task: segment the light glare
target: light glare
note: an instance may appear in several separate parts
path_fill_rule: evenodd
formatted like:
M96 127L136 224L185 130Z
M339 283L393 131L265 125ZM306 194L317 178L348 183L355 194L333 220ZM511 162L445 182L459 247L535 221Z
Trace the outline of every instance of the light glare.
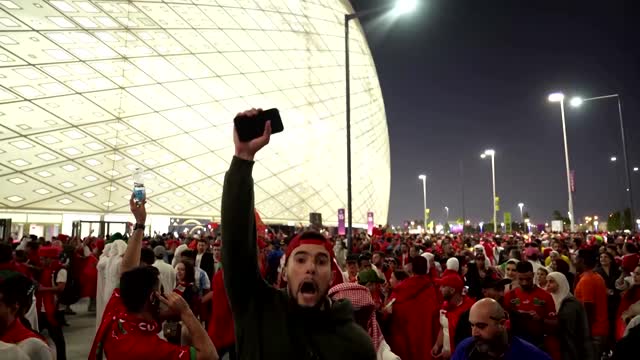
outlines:
M395 14L400 15L406 14L412 12L416 9L417 5L417 0L398 0L395 5L395 6L394 10Z
M564 100L564 94L559 92L555 93L553 93L548 96L548 100L551 102L560 102Z
M583 100L582 98L578 97L573 97L570 101L570 105L573 107L578 107L582 105L584 101Z

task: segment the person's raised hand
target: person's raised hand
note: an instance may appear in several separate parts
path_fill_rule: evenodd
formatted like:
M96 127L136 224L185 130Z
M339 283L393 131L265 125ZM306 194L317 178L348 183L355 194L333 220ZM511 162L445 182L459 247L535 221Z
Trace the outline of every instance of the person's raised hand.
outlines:
M132 195L129 202L130 208L131 213L133 214L137 224L145 224L146 222L146 210L145 206L146 202L146 199L141 202L142 203L137 203L134 198L133 193Z
M161 302L167 306L170 311L177 314L184 315L185 313L191 311L186 301L181 296L174 292L172 292L165 295L159 295L158 297Z
M269 143L271 134L271 121L266 121L264 133L259 137L247 142L241 142L234 126L234 133L235 155L237 157L246 160L253 161L255 154L266 145ZM250 121L259 114L263 109L253 109L238 113L237 116L245 116L249 118L244 121Z

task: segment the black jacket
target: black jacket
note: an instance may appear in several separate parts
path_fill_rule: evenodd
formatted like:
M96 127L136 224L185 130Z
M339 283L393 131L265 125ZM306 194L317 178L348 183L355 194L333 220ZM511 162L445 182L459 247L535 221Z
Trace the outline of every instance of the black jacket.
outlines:
M225 178L222 199L222 215L221 224L223 241L222 256L224 267L224 282L231 307L235 324L236 345L238 352L238 359L255 360L286 359L295 360L376 360L376 354L369 335L353 321L353 310L349 301L338 301L329 306L328 299L325 310L301 308L290 298L285 290L278 290L268 285L261 277L258 268L255 218L254 213L254 194L252 174L253 162L243 160L234 157Z
M214 272L214 261L213 254L209 252L205 252L202 256L200 263L200 269L206 272L210 280L214 279L213 278Z
M616 343L614 352L612 360L637 360L639 355L638 354L638 345L640 342L640 326L637 326L631 329L630 329L628 334L623 338Z

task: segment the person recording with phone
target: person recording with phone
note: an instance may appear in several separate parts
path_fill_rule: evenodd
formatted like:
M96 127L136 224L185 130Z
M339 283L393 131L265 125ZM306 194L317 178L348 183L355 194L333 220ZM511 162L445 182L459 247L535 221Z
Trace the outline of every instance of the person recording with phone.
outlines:
M234 319L237 355L237 359L284 359L301 360L324 359L375 360L376 354L371 338L353 319L353 308L347 300L330 301L328 294L334 275L332 269L334 256L331 242L318 232L305 232L295 237L286 248L284 271L287 283L286 289L279 290L268 285L260 274L256 257L258 253L254 206L254 186L252 176L255 154L269 143L273 129L283 129L277 111L270 110L274 118L266 118L265 111L252 109L238 114L235 120L234 135L235 153L225 177L222 200L222 218L221 223L223 243L222 252L224 282ZM244 132L247 127L253 131Z
M209 337L182 297L174 292L162 295L158 269L152 266L140 266L141 251L146 219L145 199L134 198L133 194L130 200L130 209L136 221L133 233L129 239L127 248L121 263L121 275L119 288L115 289L105 308L101 323L97 331L89 356L90 360L102 359L106 356L111 359L125 359L142 358L163 359L218 360L218 355ZM160 313L161 303L173 314L179 317L182 323L190 333L192 346L182 346L171 344L159 338L157 334L160 330L161 318Z

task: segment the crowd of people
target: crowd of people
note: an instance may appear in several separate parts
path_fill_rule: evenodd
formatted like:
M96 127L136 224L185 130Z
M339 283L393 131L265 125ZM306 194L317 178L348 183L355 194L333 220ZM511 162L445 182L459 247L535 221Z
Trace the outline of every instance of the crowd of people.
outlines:
M51 239L25 238L16 248L8 243L0 244L0 354L3 359L66 359L64 329L71 305L83 297L90 298L88 310L96 313L96 332L88 359L219 359L393 359L412 360L449 359L542 359L565 360L636 359L634 341L640 341L640 237L634 233L442 234L413 235L378 227L371 234L357 232L349 249L345 238L327 229L273 229L262 223L254 207L252 171L255 154L270 141L270 127L267 123L264 135L246 143L234 138L236 152L226 176L223 191L221 224L200 234L165 234L149 237L144 234L146 218L145 202L129 201L135 223L127 234L113 234L106 239L89 236L80 240L61 235ZM259 113L255 109L242 113L250 119Z

